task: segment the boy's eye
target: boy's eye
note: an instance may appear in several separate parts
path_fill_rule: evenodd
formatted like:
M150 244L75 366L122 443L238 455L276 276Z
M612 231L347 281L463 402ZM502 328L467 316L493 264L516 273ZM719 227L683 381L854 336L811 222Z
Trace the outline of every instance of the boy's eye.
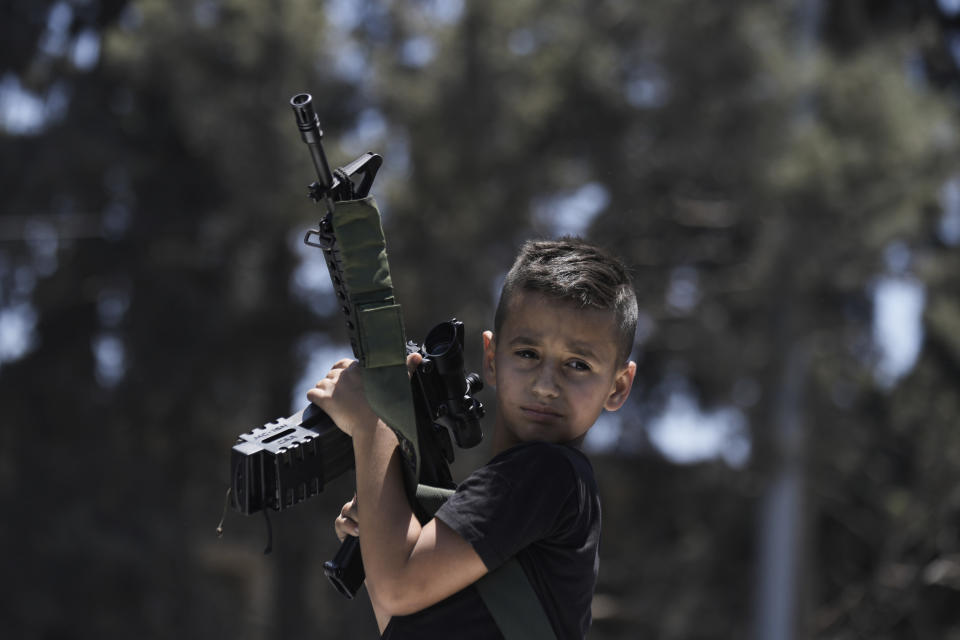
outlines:
M591 370L590 365L585 362L581 360L572 360L567 364L572 368L578 371L587 371Z
M527 359L531 359L536 358L536 354L534 351L527 349L522 349L515 351L515 355L521 358Z

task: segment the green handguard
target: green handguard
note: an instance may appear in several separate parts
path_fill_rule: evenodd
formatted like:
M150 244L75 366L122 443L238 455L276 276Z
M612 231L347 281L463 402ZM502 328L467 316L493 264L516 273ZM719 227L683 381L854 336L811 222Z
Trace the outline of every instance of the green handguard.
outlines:
M365 392L372 409L396 433L405 464L403 469L407 488L415 487L419 472L419 463L416 421L406 362L406 340L400 305L395 300L379 210L373 197L335 203L332 219L342 271L356 324L357 342L355 350L361 365Z

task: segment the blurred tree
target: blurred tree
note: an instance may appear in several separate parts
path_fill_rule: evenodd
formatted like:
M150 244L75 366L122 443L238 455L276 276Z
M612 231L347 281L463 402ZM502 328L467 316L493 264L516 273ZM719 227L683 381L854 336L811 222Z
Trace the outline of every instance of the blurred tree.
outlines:
M0 496L8 508L0 541L24 552L3 562L18 592L0 605L9 633L23 637L70 636L80 622L88 635L287 637L373 634L373 622L362 602L343 607L318 570L335 545L328 527L350 483L275 519L275 553L262 558L260 521L228 518L226 540L213 539L233 436L284 411L317 344L334 351L344 335L307 258L293 246L319 213L303 200L312 171L284 103L299 90L314 92L334 164L372 148L386 156L375 192L383 210L395 279L411 338L453 314L471 331L470 362L478 362L477 331L490 325L496 285L520 242L529 236L582 232L628 258L641 296L640 375L631 404L611 427L616 447L596 458L605 500L605 531L593 637L727 638L748 636L760 571L760 499L787 462L804 471L798 525L802 548L796 633L829 637L943 637L958 633L955 469L958 359L957 234L944 227L958 143L941 14L925 2L824 3L816 38L798 38L798 17L779 4L740 0L717 6L687 0L653 3L516 0L508 3L177 0L14 2L5 5L0 23L0 327L30 339L27 352L0 344ZM923 352L904 377L877 375L875 292L887 277L914 283L925 299ZM658 448L653 425L678 398L727 420L741 455L676 467ZM483 459L484 448L460 457L464 469ZM789 422L799 440L777 436Z
M324 112L328 123L341 131L351 124L350 85L337 79L318 45L324 15L303 4L232 2L139 2L112 13L113 19L94 35L100 57L89 69L76 69L77 21L96 6L60 2L39 13L49 32L56 21L67 43L51 54L41 34L33 61L52 57L51 86L68 82L66 117L47 116L24 136L8 129L3 145L4 214L9 229L22 222L33 265L23 256L5 276L12 292L31 279L27 300L36 309L35 348L23 361L2 365L4 424L16 427L5 434L4 477L12 480L5 497L18 506L4 528L4 542L32 552L9 559L20 597L3 603L14 635L62 634L82 620L86 636L128 636L135 626L146 635L298 636L318 627L323 607L309 606L322 556L309 553L321 512L324 534L341 496L326 498L326 509L299 514L278 535L276 559L268 564L256 558L264 530L251 524L239 539L216 546L213 530L226 485L227 450L236 434L289 410L290 394L303 362L296 350L299 334L318 325L287 287L297 257L288 250L291 228L304 228L316 214L304 201L311 167L284 103L306 83L342 97ZM39 615L56 602L55 615Z

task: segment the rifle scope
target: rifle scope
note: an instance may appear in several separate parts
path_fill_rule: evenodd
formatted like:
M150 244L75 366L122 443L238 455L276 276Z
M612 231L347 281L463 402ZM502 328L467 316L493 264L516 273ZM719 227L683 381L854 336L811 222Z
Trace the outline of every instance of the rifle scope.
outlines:
M433 388L426 394L440 400L433 405L434 421L450 430L459 448L470 448L478 444L482 438L480 419L483 414L482 406L471 396L483 387L479 376L473 373L464 378L463 335L463 323L455 320L436 325L424 339L423 352L429 367L432 363L436 375L426 377L425 383Z

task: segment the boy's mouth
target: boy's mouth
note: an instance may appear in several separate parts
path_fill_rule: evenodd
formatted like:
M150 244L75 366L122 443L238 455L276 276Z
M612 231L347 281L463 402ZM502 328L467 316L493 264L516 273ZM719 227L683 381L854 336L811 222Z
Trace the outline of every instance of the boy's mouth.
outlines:
M536 422L546 422L553 421L563 416L562 414L555 410L547 406L537 405L531 406L520 406L521 411L527 418Z

